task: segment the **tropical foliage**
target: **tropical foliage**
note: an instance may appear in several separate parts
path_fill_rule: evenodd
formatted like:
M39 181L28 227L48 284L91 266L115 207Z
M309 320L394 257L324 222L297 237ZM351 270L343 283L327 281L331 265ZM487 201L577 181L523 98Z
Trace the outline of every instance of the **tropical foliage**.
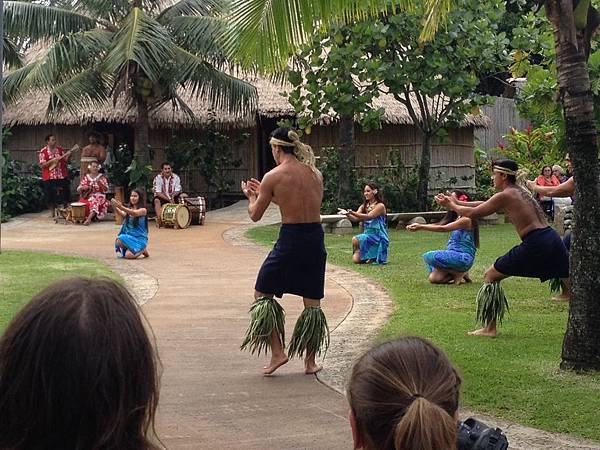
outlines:
M373 99L381 94L389 94L406 108L413 122L424 138L419 167L418 197L420 210L426 209L432 143L434 139L445 134L444 127L457 126L469 112L478 112L478 107L489 100L476 92L480 78L477 74L493 72L508 62L506 48L508 41L504 34L497 31L502 9L501 1L481 2L462 0L450 15L447 26L438 32L432 41L420 42L423 18L420 12L390 13L377 19L330 27L325 33L318 35L300 54L299 70L291 72L289 78L295 89L290 95L290 100L300 117L299 124L308 127L332 110L342 119L349 116L360 121L365 129L377 127L383 110L373 108Z
M2 183L1 202L2 200L0 221L4 221L14 216L28 212L37 212L44 208L44 194L41 187L38 165L34 165L28 170L22 162L12 159L10 152L4 145L6 138L12 133L6 128L2 130L2 152L0 156L1 177ZM31 172L37 172L37 176L29 174Z
M32 58L22 67L12 71L4 78L5 101L13 101L32 90L40 91L49 97L48 112L51 116L63 109L76 112L83 108L109 108L111 103L122 102L136 113L136 152L142 164L148 162L148 114L168 102L190 115L194 114L180 94L182 88L209 100L214 107L237 113L250 111L255 100L255 89L250 85L224 72L230 66L222 52L228 2L219 0L188 0L158 2L143 0L107 2L103 0L78 0L56 6L18 1L4 1L4 23L7 36L26 40Z
M289 58L299 46L306 43L316 30L325 30L330 24L342 21L349 22L376 16L390 8L406 11L426 11L422 21L423 26L421 35L422 39L431 39L439 25L445 21L454 0L232 0L231 33L226 46L247 65L254 66L266 71L282 71L286 66Z

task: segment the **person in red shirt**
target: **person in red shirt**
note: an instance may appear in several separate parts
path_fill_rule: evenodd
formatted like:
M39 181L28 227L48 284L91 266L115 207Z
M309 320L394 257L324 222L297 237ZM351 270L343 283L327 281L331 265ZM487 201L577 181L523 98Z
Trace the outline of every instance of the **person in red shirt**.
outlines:
M535 180L536 185L541 186L558 186L560 183L559 179L553 174L551 166L543 166L541 173ZM539 195L537 195L536 198L546 215L553 221L554 210L553 209L554 203L552 198Z
M67 166L66 162L70 155L61 147L57 145L57 141L55 136L51 134L45 137L46 146L39 151L39 160L42 170L42 181L47 200L51 213L51 217L54 217L57 204L65 204L69 202L69 184Z

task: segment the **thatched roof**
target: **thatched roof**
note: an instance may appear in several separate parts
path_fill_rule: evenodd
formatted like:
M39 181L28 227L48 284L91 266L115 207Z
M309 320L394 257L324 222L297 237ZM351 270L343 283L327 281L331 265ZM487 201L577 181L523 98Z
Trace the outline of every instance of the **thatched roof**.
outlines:
M135 120L135 109L128 110L124 102L118 102L115 108L111 106L92 109L82 109L75 114L64 111L58 114L50 120L46 115L48 95L33 92L16 102L5 107L3 117L3 126L52 124L71 125L85 125L101 121L133 124ZM282 93L291 90L291 86L278 83L262 78L248 78L246 79L258 89L258 105L256 111L243 117L235 116L223 111L216 111L216 122L223 127L254 127L256 114L267 117L277 117L294 114L294 110ZM197 98L181 89L180 96L194 112L195 118L191 118L181 110L173 110L170 104L166 104L151 114L150 123L153 128L177 125L188 127L198 126L208 122L211 110L208 102L201 98ZM413 122L405 107L397 102L391 95L383 95L375 101L375 106L385 108L383 122L389 124L412 124ZM467 115L461 126L489 127L490 119L483 115ZM334 117L323 116L322 123L334 121Z

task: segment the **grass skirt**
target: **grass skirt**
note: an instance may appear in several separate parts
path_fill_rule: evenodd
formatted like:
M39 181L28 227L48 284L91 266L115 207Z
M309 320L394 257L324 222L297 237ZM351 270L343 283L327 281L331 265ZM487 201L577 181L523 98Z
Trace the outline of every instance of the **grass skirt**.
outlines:
M259 355L263 350L266 354L271 347L271 333L275 330L283 347L285 347L285 313L281 305L273 297L259 297L253 304L250 309L251 321L240 349L244 351L247 347L253 355L256 351Z
M485 326L490 322L495 320L501 323L503 319L505 312L509 312L509 306L503 289L499 282L495 282L491 283L484 283L478 292L477 297L477 309L476 320Z
M329 346L330 336L328 325L324 314L320 307L305 307L302 313L297 320L289 346L288 353L289 357L297 356L301 357L306 353L307 356L313 354L321 355L321 353L325 354Z

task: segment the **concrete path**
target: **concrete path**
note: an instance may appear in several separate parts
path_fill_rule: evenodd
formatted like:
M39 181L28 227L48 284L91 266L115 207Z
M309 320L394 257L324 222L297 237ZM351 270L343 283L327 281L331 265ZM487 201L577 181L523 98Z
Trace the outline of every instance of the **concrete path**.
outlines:
M271 377L263 377L259 371L268 359L255 357L237 350L247 326L255 276L267 250L248 242L242 234L250 225L243 204L210 213L206 225L177 230L150 228L150 259L131 261L116 259L112 243L119 227L107 221L87 227L71 225L56 225L42 215L23 216L2 226L2 248L41 250L92 257L103 261L121 274L134 292L154 331L163 368L160 404L156 431L169 449L352 449L347 416L347 402L341 393L352 360L364 350L392 310L393 303L382 288L342 268L328 267L325 302L323 306L333 332L331 348L319 377L303 375L301 361L292 361ZM485 421L508 431L511 449L600 449L600 445L533 429L509 422L486 417ZM286 331L289 335L302 306L299 297L285 296L283 302L287 315ZM277 210L269 209L264 223L279 221Z
M180 230L150 228L149 242L150 258L132 261L116 259L113 244L118 226L105 222L86 227L74 225L56 225L41 214L19 219L2 226L2 248L42 250L87 256L102 260L129 278L132 272L157 287L156 295L142 307L155 334L163 369L157 428L162 441L169 449L250 449L351 448L346 402L343 396L318 381L316 377L303 374L301 361L294 360L277 371L277 376L263 377L260 369L268 361L238 350L248 323L248 309L253 299L253 287L257 271L267 251L234 246L224 241L222 235L233 224L244 225L245 208L231 208L209 216L206 225ZM335 327L350 312L352 297L335 282L328 281L326 286L327 300L323 306L331 326ZM283 302L287 315L286 334L290 335L302 305L301 298L285 295Z

